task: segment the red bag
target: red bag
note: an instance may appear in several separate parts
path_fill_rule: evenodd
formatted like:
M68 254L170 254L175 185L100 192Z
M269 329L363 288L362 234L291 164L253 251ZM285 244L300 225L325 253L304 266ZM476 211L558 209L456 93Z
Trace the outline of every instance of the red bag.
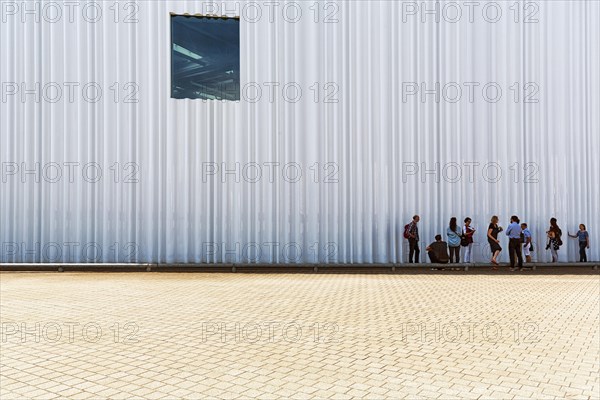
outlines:
M409 239L410 237L409 231L410 227L410 223L404 226L404 231L403 235L405 239Z

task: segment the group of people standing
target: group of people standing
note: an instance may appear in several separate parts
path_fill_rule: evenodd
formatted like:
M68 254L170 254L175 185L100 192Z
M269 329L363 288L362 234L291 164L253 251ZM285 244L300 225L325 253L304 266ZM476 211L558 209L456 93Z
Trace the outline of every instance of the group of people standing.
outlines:
M426 249L432 263L458 263L460 259L460 248L465 247L462 263L472 263L473 239L476 229L471 225L472 221L469 217L465 218L463 227L458 227L457 217L452 217L446 230L447 242L443 241L441 234L435 235L435 242L431 243ZM531 262L531 253L533 249L532 235L526 223L522 223L517 216L513 215L505 232L509 240L509 247L510 267L511 271L523 268L523 255L526 262ZM504 230L499 224L499 216L492 216L486 235L491 251L491 257L492 269L497 270L499 256L502 250L498 236ZM419 237L418 224L421 218L416 214L410 223L404 226L404 237L409 241L409 263L419 263ZM550 249L552 256L552 262L558 262L558 251L563 244L562 239L562 231L558 225L556 218L550 218L550 228L546 231L547 239L546 250ZM590 248L589 235L584 224L580 224L578 233L572 235L568 233L569 237L578 239L579 245L580 262L587 262L586 249Z

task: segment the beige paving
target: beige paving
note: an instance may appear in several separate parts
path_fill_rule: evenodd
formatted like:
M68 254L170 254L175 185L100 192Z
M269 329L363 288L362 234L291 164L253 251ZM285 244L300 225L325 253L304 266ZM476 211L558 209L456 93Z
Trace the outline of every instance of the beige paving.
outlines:
M515 276L465 275L220 274L2 273L0 277L0 317L2 324L0 359L0 399L61 398L233 399L385 398L496 399L600 398L600 279L598 275Z

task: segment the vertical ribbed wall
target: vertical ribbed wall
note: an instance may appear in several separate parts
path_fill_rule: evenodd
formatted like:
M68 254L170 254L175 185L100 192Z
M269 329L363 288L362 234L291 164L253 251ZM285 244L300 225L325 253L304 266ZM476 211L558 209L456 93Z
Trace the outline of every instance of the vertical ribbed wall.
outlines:
M85 1L74 8L73 22L65 16L53 22L4 9L0 34L0 80L4 86L0 107L0 224L1 262L103 262L126 261L155 262L405 262L407 247L401 231L413 214L420 213L422 245L444 230L449 218L470 216L478 229L475 261L488 259L485 233L491 214L499 215L503 226L513 213L529 223L537 243L534 258L548 260L543 241L549 218L555 215L564 231L575 231L579 222L586 222L592 239L591 259L599 259L600 215L597 210L600 193L600 1L502 2L502 17L494 24L483 17L485 1L473 11L473 22L463 2L439 2L445 13L438 23L421 9L411 16L412 5L422 8L423 2L363 1L281 2L275 9L256 1L263 14L257 23L241 18L241 70L243 99L240 103L170 99L170 13L204 13L207 1L137 1L137 23L124 23L134 9L131 1L120 2L116 24L113 1L99 3L103 18L92 24L82 17ZM52 92L23 95L22 90L55 83L64 88L77 81L73 101L66 95L52 103ZM92 81L104 91L101 99L94 103L85 99L81 88ZM303 90L298 102L282 96L282 88L291 83ZM490 83L503 91L498 102L484 99L483 87ZM560 261L577 260L575 240L560 250ZM281 14L293 18L297 5L303 9L299 23L287 22ZM441 99L421 91L434 89L440 82ZM258 85L263 91L260 101L249 101ZM457 4L464 13L457 23L453 20ZM124 99L136 88L137 84L136 104ZM17 95L8 95L14 83L21 87ZM272 100L268 89L275 83L279 84ZM252 18L256 9L238 7ZM331 12L338 23L322 22ZM462 97L456 101L456 87L462 89ZM417 96L406 93L419 86ZM484 10L494 19L495 9ZM523 23L527 16L539 22ZM315 100L315 82L321 87ZM321 10L315 23L315 8Z

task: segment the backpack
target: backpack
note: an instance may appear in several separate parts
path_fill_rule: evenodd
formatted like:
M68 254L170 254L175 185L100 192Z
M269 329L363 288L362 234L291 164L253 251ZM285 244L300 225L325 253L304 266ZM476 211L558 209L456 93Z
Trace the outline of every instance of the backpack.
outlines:
M524 244L525 242L525 236L523 232L521 232L519 239L520 244Z
M410 237L409 231L410 227L410 223L404 226L404 231L403 235L405 239L409 239Z

